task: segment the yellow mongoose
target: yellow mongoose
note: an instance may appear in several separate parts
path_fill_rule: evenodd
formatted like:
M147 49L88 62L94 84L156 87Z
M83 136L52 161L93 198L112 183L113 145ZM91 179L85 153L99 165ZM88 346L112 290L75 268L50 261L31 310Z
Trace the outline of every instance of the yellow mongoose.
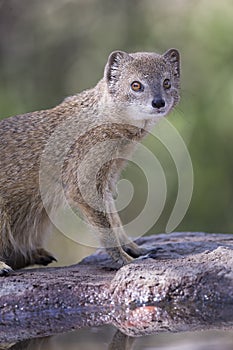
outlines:
M43 239L51 226L50 213L59 207L69 204L74 210L78 209L86 220L99 234L100 242L119 267L144 253L135 243L127 240L114 205L113 193L116 182L126 162L125 160L133 151L132 141L140 141L158 120L168 114L179 101L180 61L179 52L175 49L170 49L162 55L143 52L129 54L121 51L111 53L105 68L104 76L95 87L65 99L62 103L51 109L33 112L4 119L0 123L0 275L8 274L11 270L35 264L47 265L55 258L43 248ZM43 163L42 171L45 175L44 186L40 186L41 163ZM59 162L60 175L56 176L57 167ZM49 152L48 144L53 146Z

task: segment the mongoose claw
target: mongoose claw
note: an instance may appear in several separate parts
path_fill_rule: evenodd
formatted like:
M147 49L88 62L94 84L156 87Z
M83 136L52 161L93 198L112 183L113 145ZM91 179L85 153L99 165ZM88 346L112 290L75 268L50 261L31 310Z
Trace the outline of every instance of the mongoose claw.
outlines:
M145 260L150 258L153 259L157 259L158 257L158 253L164 249L160 247L158 247L150 250L147 250L147 253L136 258L133 260L136 261Z
M0 262L0 277L6 276L10 275L13 271L13 269L9 266L3 262Z
M57 260L53 255L42 248L36 250L33 255L34 264L46 266L54 261L58 261Z
M54 261L56 262L57 260L54 256L50 255L52 256L48 256L40 257L40 259L35 263L41 265L46 266Z

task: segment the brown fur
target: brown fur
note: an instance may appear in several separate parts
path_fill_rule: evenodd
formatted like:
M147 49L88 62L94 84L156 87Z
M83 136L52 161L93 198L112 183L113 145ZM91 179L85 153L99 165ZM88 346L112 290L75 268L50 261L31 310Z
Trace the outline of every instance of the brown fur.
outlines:
M0 258L0 273L5 274L12 268L19 268L34 264L47 264L54 260L53 256L43 249L44 237L51 229L50 213L65 205L61 189L63 190L67 201L74 209L78 209L99 234L100 241L110 255L120 266L131 261L133 257L138 256L142 253L135 243L129 241L123 231L120 219L115 210L113 195L116 182L126 162L124 158L133 152L134 148L132 141L140 141L160 117L165 115L179 102L179 54L174 48L162 55L147 53L128 54L120 51L112 53L105 68L104 78L94 88L67 98L59 105L52 109L34 112L5 119L0 122ZM136 93L130 90L131 81L143 80L145 91ZM151 106L152 99L159 96L165 100L166 106L160 110ZM79 173L88 201L84 198L77 179L77 170L82 163ZM169 77L172 87L167 91L162 90L162 82ZM92 174L98 169L94 191L88 190L93 184ZM40 188L41 163L43 167L44 187ZM127 242L128 254L124 247ZM47 146L51 144L51 151ZM89 200L95 205L90 205ZM108 141L108 147L104 146Z

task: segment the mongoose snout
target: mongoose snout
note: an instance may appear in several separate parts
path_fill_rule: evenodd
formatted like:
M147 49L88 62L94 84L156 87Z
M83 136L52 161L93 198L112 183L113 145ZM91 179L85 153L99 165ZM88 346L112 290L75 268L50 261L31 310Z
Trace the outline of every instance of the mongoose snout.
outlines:
M157 108L159 109L165 107L166 103L164 99L162 98L156 98L152 100L152 106L153 108Z

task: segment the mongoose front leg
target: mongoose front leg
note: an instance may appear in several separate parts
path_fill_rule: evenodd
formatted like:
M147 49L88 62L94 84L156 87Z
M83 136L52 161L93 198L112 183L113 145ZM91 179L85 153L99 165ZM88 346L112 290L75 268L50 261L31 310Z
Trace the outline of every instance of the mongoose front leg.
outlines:
M148 253L149 252L145 249L140 247L134 242L128 238L123 228L123 226L120 218L117 212L117 211L113 197L110 191L107 191L106 209L109 214L110 220L113 228L114 226L117 231L118 238L121 245L125 252L134 258L137 258Z
M111 220L107 212L98 211L85 204L81 204L79 207L86 220L93 228L99 236L100 242L102 246L111 257L117 264L118 268L133 261L133 259L130 255L125 252L121 244L120 240L118 236L118 232L117 228L112 227Z

